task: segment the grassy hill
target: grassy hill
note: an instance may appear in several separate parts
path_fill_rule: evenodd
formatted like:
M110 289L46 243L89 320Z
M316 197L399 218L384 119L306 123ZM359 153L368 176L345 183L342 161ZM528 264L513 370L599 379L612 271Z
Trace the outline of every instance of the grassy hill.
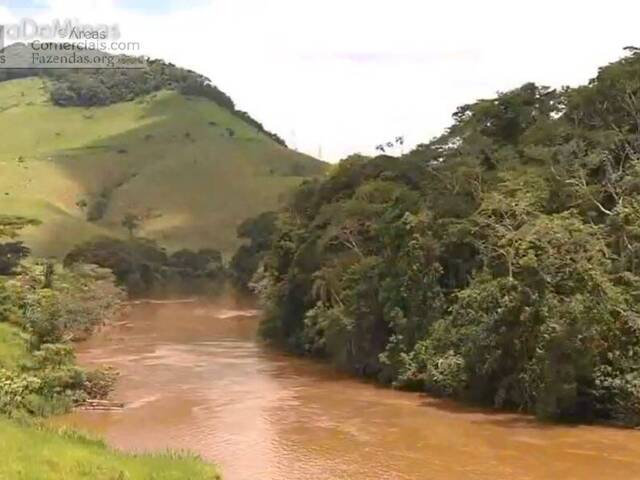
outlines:
M183 95L175 91L164 90L140 97L133 101L98 107L59 107L52 104L47 89L47 79L32 77L0 82L0 129L3 133L0 154L0 209L2 213L34 217L42 221L42 226L25 230L23 237L38 255L62 255L78 242L100 234L123 236L127 234L120 222L126 213L133 213L144 218L138 234L157 240L169 249L214 247L228 254L236 248L235 227L245 218L276 207L282 194L305 177L323 173L324 163L279 145L264 132L208 99Z

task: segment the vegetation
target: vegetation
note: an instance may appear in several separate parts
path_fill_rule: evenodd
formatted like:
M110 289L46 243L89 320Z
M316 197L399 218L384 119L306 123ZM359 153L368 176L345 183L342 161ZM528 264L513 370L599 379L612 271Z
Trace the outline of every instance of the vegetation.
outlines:
M0 275L7 275L12 274L14 270L18 265L22 259L26 258L30 253L30 249L24 246L23 242L17 242L14 241L10 242L0 243ZM38 223L28 219L20 217L15 217L4 215L0 215L0 238L7 237L12 239L16 237L19 230L27 226Z
M123 227L127 229L130 238L134 238L134 233L140 226L142 219L137 215L130 213L126 213L121 223Z
M100 441L89 438L74 432L62 429L55 431L43 427L22 425L5 419L0 418L0 454L4 460L0 464L0 478L23 480L31 479L100 480L124 479L137 480L155 479L160 480L215 480L220 478L214 467L205 464L197 458L183 454L171 453L144 455L129 455L110 450Z
M78 245L64 259L65 267L77 264L92 264L109 269L114 273L119 284L126 288L131 296L169 296L177 294L194 293L214 295L221 293L227 281L227 274L220 251L212 249L202 249L195 252L184 248L169 255L154 242L146 239L132 238L126 241L104 237Z
M115 287L113 275L108 270L79 264L64 270L57 268L51 261L24 263L19 258L12 265L11 272L0 275L0 432L0 454L4 459L0 466L0 478L22 479L43 478L88 479L110 479L119 478L142 479L152 478L165 479L219 479L214 468L193 457L173 454L134 456L117 453L108 449L100 442L63 429L57 432L40 427L32 418L66 412L73 406L86 400L107 398L117 375L109 369L85 370L75 364L71 340L85 337L99 324L116 314L123 296L121 290ZM20 229L32 223L28 219L4 216L0 218L0 237L15 237Z
M198 249L213 245L224 253L232 253L238 246L234 231L241 220L278 206L280 196L306 178L323 172L325 164L280 145L235 114L206 98L187 96L175 90L163 90L139 97L132 101L97 107L60 107L52 104L48 94L49 78L34 77L0 82L0 129L12 132L4 138L1 152L0 203L4 214L38 219L41 227L24 229L19 239L38 256L64 256L75 244L99 236L128 237L122 221L128 213L141 218L135 234L153 239L171 250L183 248ZM233 129L233 137L229 136L227 128ZM14 127L29 124L29 128Z
M103 398L107 396L115 378L109 370L89 372L76 366L70 340L86 337L98 325L111 316L115 315L122 297L121 291L113 285L113 275L106 270L87 267L52 272L51 263L19 265L11 277L0 276L0 413L13 416L33 415L40 416L64 412L72 406L90 398ZM55 282L50 278L47 286L47 276L55 278Z
M234 285L240 291L248 293L250 291L249 286L252 277L256 272L266 253L272 247L272 240L276 230L277 212L266 212L256 217L248 219L242 222L237 229L237 233L238 237L246 241L246 243L240 246L232 258L230 264L230 268L231 278Z
M640 230L640 55L636 49L621 61L604 67L587 86L557 90L530 84L457 109L452 126L444 134L400 158L352 156L337 165L326 179L306 181L278 214L276 231L264 245L267 250L253 278L254 289L261 294L268 312L261 331L266 338L299 353L325 357L345 368L395 385L537 414L543 418L582 420L602 419L628 425L640 425L640 313L638 309Z
M284 140L277 135L266 130L262 124L243 111L237 110L232 99L212 84L211 80L195 72L181 68L158 59L145 59L144 68L126 69L4 69L0 74L0 82L24 78L38 77L48 79L47 88L50 99L54 104L62 107L77 106L82 107L103 106L116 103L132 101L140 97L162 90L174 90L184 95L200 97L212 101L258 131L286 148ZM24 44L13 44L7 50L23 50L27 48ZM11 52L12 55L18 56L20 52ZM30 55L28 49L26 55Z
M133 295L166 295L184 292L217 293L227 278L220 251L205 248L214 244L227 253L238 245L234 233L239 221L266 208L275 208L282 193L305 178L324 172L324 163L287 149L283 141L244 112L237 110L230 99L202 76L153 60L145 71L0 71L0 128L10 132L1 151L0 205L0 415L20 420L63 412L86 400L106 397L115 379L110 370L85 371L75 364L70 341L89 335L95 326L114 313L123 294L116 281ZM194 459L173 456L131 457L113 453L95 442L30 427L0 417L0 453L10 460L0 466L1 478L217 478L213 469ZM87 266L86 261L110 268L115 275L101 267ZM65 258L65 266L58 265L51 257ZM43 260L28 258L32 252ZM43 460L33 466L32 458Z

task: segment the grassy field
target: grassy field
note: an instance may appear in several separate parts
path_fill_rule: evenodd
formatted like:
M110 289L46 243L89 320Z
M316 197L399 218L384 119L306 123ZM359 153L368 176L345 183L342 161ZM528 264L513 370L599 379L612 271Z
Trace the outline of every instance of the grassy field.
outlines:
M283 147L209 100L182 96L176 92L164 91L130 102L95 108L58 108L49 103L44 81L37 77L0 83L0 131L4 132L0 160L0 209L2 213L25 215L40 219L44 225L24 231L24 238L38 256L61 256L77 242L99 234L126 235L120 224L125 213L133 213L145 218L138 234L155 239L168 248L217 248L228 254L236 248L235 227L245 218L275 207L283 194L306 177L323 173L325 166L322 162ZM87 222L82 200L90 203L104 193L109 200L104 217L95 223Z
M0 480L121 480L211 480L219 478L215 468L192 456L172 453L145 455L129 455L111 450L100 441L66 430L55 431L42 427L20 425L0 417L0 468Z

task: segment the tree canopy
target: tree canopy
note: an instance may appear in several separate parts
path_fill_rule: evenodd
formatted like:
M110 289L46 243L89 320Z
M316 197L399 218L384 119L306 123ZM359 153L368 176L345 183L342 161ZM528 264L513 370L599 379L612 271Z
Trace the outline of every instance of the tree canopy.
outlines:
M21 260L27 257L30 253L30 249L24 245L22 241L11 241L0 243L0 275L8 275L13 273L20 263ZM17 237L20 231L25 227L40 224L37 220L27 218L18 216L4 215L0 214L0 239L4 238L13 239Z
M261 332L266 338L299 353L322 356L347 369L387 382L496 406L532 412L546 418L603 419L634 425L640 424L640 276L640 53L633 51L623 59L605 67L585 86L557 90L531 83L457 109L451 127L440 136L399 158L354 156L341 161L325 179L306 181L279 213L252 281L268 310Z

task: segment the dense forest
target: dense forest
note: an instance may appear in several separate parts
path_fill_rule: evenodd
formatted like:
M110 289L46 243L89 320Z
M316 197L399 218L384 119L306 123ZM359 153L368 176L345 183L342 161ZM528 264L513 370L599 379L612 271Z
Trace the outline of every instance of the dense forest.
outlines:
M577 420L603 420L629 425L640 423L640 53L632 48L624 59L605 67L585 86L557 90L531 83L456 109L453 125L443 134L400 158L351 156L339 163L325 179L305 181L278 213L244 223L240 233L250 241L232 261L239 284L253 276L250 286L261 295L266 307L262 336L295 352L327 358L343 368L389 383L503 408L535 413L542 418Z

